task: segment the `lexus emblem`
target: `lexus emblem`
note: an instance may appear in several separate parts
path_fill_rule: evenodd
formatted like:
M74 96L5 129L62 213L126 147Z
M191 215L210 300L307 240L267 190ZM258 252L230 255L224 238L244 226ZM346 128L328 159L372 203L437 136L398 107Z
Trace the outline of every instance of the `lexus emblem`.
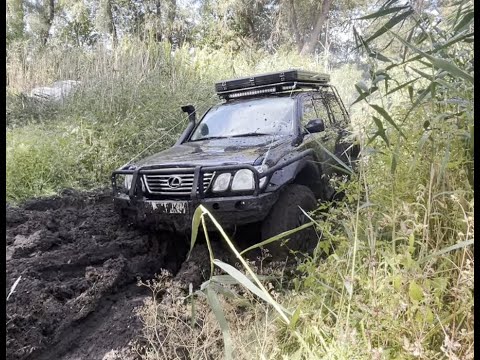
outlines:
M181 186L182 182L182 181L181 177L177 176L173 176L168 179L168 186L171 188L177 188Z

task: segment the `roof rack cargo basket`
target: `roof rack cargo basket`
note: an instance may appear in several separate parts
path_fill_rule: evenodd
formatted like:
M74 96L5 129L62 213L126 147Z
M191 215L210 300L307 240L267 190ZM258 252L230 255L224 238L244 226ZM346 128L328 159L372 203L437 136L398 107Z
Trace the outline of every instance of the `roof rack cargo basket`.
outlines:
M251 77L247 77L221 81L215 84L217 95L226 99L235 97L248 96L264 93L272 93L301 88L316 88L327 85L330 79L329 75L325 74L299 70L286 70L286 71L262 74L256 75Z

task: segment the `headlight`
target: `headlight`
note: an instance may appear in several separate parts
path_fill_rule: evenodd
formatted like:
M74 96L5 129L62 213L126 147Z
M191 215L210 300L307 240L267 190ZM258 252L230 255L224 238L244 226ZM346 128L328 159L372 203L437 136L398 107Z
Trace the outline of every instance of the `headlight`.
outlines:
M247 169L242 169L237 171L234 177L231 188L233 192L234 191L252 190L255 188L254 179L254 175L252 171Z
M222 173L216 177L215 181L213 185L212 190L214 192L222 192L227 190L230 182L231 177L231 173Z

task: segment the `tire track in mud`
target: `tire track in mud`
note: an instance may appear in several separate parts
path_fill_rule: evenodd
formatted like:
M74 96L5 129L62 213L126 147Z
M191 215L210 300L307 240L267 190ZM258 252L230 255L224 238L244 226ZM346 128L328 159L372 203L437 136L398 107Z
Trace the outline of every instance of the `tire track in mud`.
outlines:
M89 359L136 359L134 353L118 355L108 351L128 348L129 343L141 329L141 324L134 311L151 293L148 289L135 285L138 279L151 279L164 268L175 275L172 291L178 292L187 291L189 282L197 288L203 280L203 274L209 267L208 253L204 245L197 246L189 260L184 262L188 246L184 239L175 238L170 234L149 232L133 228L113 211L109 190L85 193L66 191L57 198L31 200L18 207L6 206L6 289L8 294L14 282L21 276L19 283L6 305L6 317L7 359L62 359L66 360Z

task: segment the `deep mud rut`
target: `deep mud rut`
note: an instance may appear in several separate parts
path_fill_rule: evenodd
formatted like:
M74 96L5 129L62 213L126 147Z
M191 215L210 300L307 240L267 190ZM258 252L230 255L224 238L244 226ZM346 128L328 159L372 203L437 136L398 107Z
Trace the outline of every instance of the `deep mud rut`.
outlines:
M203 280L202 275L209 265L206 247L199 244L189 261L185 261L187 249L185 239L174 238L170 235L148 232L133 228L113 212L109 190L86 193L67 191L57 198L31 200L18 207L6 206L6 290L8 294L15 281L21 278L6 304L6 359L62 359L67 360L92 359L135 359L139 356L127 350L143 326L134 312L151 293L148 288L137 286L137 279L151 279L163 268L176 275L174 284L186 290L191 282L196 288Z

